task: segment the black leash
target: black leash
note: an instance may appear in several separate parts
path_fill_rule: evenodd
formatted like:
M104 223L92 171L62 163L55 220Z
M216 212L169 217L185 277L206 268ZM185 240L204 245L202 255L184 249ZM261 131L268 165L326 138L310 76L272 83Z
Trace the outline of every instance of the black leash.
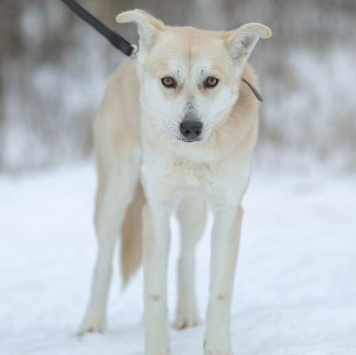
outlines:
M134 58L136 54L138 49L136 45L131 44L118 34L110 29L101 22L87 11L74 0L62 0L73 12L89 24L106 38L112 45L123 53L127 56ZM246 83L256 97L258 101L263 102L263 98L254 86L247 81L246 79L242 78L241 80Z
M71 0L62 0L72 11L82 19L89 24L106 38L112 45L123 53L127 56L134 57L137 51L137 46L131 44L118 34L110 29L101 22L87 11L75 1Z

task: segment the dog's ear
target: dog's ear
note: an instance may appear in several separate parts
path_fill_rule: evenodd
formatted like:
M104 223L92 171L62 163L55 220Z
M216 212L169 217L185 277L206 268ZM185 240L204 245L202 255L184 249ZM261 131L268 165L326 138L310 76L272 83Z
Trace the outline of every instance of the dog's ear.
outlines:
M120 14L116 17L116 21L119 23L134 22L138 25L138 29L140 38L140 48L144 47L148 49L152 47L159 32L164 31L164 23L148 13L142 10L137 9L135 10L127 11Z
M267 26L257 23L250 23L242 26L236 30L231 31L227 32L227 36L226 43L227 47L231 54L234 59L243 65L245 64L257 42L258 42L259 38L268 38L272 36L272 32Z

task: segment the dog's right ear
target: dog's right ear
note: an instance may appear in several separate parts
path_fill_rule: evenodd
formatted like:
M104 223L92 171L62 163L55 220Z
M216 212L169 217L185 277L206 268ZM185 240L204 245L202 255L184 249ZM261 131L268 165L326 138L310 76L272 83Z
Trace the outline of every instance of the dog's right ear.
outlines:
M135 10L127 11L120 14L116 17L116 21L119 23L135 22L138 26L138 28L140 39L140 48L150 49L153 45L157 36L158 36L160 32L164 31L164 23L148 13L142 10L137 9Z

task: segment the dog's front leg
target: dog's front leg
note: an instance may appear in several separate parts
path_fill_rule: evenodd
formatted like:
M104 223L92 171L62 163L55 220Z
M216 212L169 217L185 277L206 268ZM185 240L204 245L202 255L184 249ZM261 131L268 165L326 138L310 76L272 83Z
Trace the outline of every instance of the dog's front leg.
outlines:
M169 344L167 306L167 265L170 241L170 225L169 227L170 212L167 207L156 203L148 203L143 210L143 254L144 276L145 326L145 347L146 355L169 355Z
M207 319L205 339L205 351L206 355L231 355L230 318L230 310L237 256L240 234L241 221L243 212L241 207L230 207L220 208L215 214L215 219L212 234L211 275L210 294L207 312Z

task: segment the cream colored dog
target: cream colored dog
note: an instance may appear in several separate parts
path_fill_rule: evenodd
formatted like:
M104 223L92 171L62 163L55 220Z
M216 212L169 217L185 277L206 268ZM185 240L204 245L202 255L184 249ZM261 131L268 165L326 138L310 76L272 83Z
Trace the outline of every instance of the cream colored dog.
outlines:
M271 37L269 27L255 23L247 24L236 30L225 32L204 31L190 27L170 27L143 11L135 10L122 13L117 18L118 23L136 22L139 30L140 44L136 62L131 60L125 61L109 81L104 98L96 118L94 130L99 180L95 220L99 248L90 302L79 333L101 331L104 325L113 251L121 229L121 259L123 278L125 284L141 263L141 248L143 251L146 355L170 355L167 317L167 263L170 241L169 217L175 210L181 226L182 248L179 264L179 295L175 327L179 329L197 325L199 320L194 290L194 257L196 244L204 229L207 201L215 215L212 233L212 249L210 297L206 316L205 355L232 355L230 336L230 310L242 215L241 201L248 185L252 156L258 129L258 102L245 80L257 87L256 77L247 60L258 39Z

